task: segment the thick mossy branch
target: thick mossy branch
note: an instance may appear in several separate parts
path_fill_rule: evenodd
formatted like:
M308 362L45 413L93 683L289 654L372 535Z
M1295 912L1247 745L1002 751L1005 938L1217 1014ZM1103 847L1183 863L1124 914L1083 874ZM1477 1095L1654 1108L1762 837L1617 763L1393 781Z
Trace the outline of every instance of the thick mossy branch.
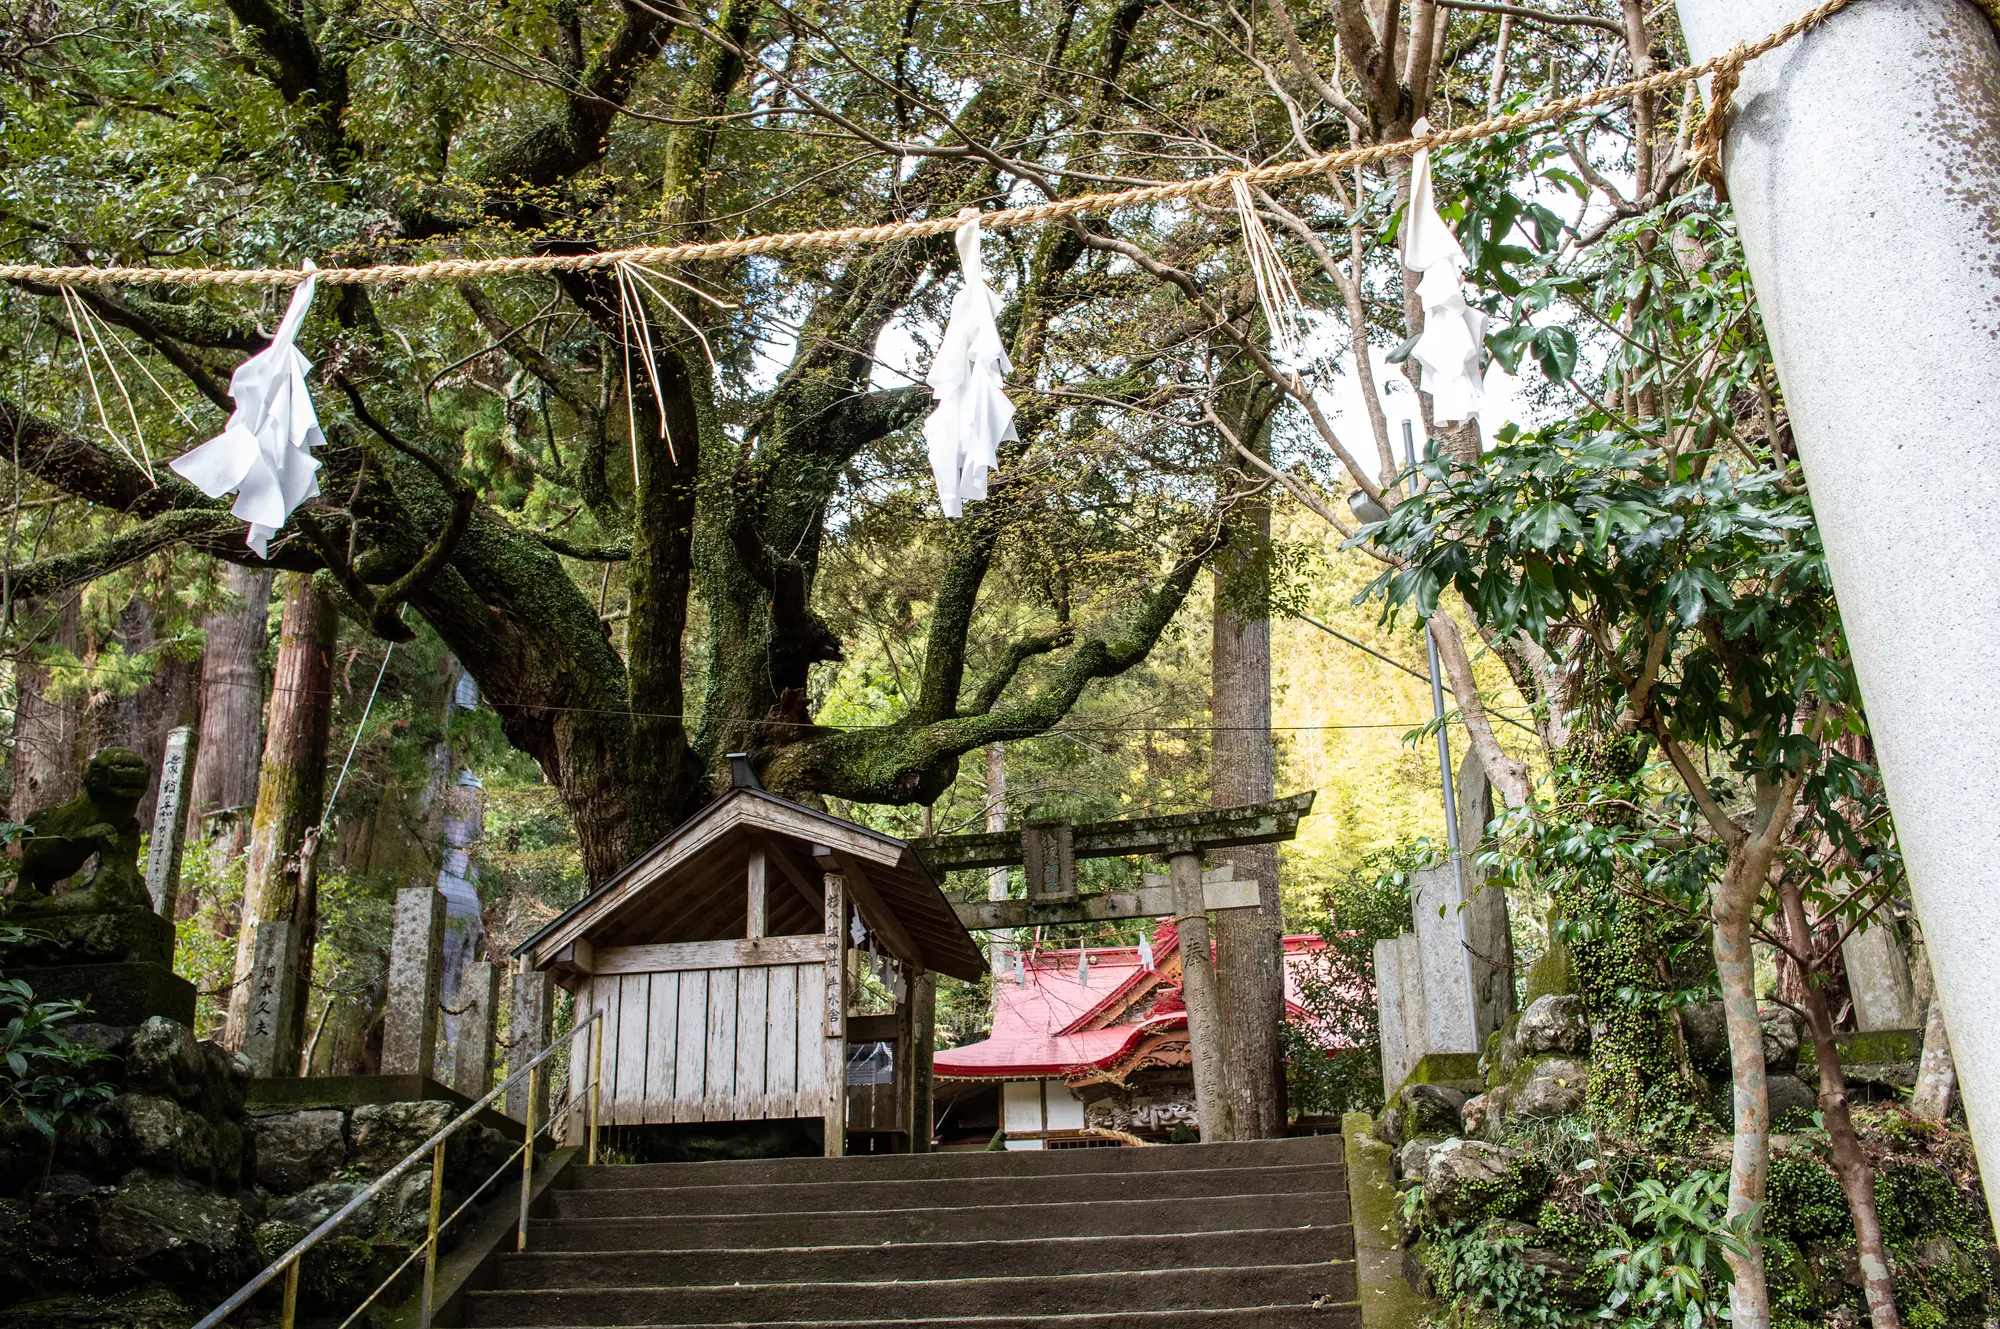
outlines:
M170 511L191 509L227 510L178 477L158 467L153 479L140 467L80 435L5 400L0 400L0 460L17 462L20 468L68 494L135 517L150 518Z
M1064 625L1049 633L1031 636L1011 643L1000 663L982 683L964 714L981 715L990 713L1027 659L1050 653L1067 645L1073 640L1074 632L1072 625Z
M38 560L15 568L10 579L10 595L19 598L39 597L85 583L175 545L197 542L202 537L232 538L240 545L243 524L224 510L174 510L110 536L75 551Z
M1144 660L1186 598L1204 561L1201 555L1184 559L1128 620L1108 631L1085 639L1032 699L1012 708L924 723L905 721L879 728L819 735L778 750L766 767L764 780L772 789L807 791L864 802L908 804L933 801L955 779L958 756L991 743L1026 738L1053 728L1074 706L1090 682L1119 675Z

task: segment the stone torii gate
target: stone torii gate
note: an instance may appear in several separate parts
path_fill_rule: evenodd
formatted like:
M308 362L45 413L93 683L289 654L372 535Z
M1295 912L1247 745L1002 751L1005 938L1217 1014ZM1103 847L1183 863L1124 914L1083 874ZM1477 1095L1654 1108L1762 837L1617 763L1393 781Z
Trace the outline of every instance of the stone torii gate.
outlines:
M1026 899L980 901L956 905L959 921L970 931L995 931L1054 924L1172 916L1178 927L1197 1108L1205 1140L1227 1105L1223 1028L1207 912L1258 906L1258 882L1235 880L1227 867L1204 874L1201 857L1211 850L1292 840L1317 795L1310 791L1274 801L1212 811L1079 824L1060 819L1026 822L1018 832L990 832L918 839L910 844L932 873L1023 865L1028 889ZM1079 893L1074 866L1078 858L1141 856L1165 857L1170 868L1165 877L1146 873L1141 890Z

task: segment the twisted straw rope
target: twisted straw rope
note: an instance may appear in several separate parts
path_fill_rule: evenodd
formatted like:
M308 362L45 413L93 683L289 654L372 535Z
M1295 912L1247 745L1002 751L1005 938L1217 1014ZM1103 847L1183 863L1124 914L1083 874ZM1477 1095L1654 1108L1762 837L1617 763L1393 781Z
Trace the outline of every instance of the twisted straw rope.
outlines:
M454 258L418 263L304 270L0 265L0 279L71 285L145 284L178 286L293 287L311 275L322 284L368 286L606 269L625 262L650 265L882 244L950 233L963 223L956 215L878 225L754 236L725 241L637 247L593 253L476 259ZM1079 196L982 214L983 228L997 230L1064 219L1087 213L1103 214L1134 205L1226 193L1237 182L1271 184L1451 146L1567 118L1577 112L1643 94L1663 91L1713 75L1720 75L1698 141L1718 147L1728 94L1744 64L1783 46L1848 6L1853 0L1826 1L1758 41L1693 66L1683 66L1525 110L1410 139L1342 150L1276 165L1230 171L1184 181Z

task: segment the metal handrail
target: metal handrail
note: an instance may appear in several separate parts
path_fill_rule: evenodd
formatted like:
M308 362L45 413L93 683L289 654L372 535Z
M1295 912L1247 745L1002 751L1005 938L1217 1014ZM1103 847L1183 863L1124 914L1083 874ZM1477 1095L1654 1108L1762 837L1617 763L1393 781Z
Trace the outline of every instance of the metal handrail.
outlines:
M530 1126L526 1139L505 1161L474 1188L453 1212L433 1225L438 1238L478 1201L479 1197L519 1160L523 1160L523 1196L527 1196L532 1184L532 1140L551 1127L561 1114L571 1111L590 1094L591 1086L586 1087L561 1103L550 1121L538 1130ZM421 1314L426 1329L433 1309L430 1299L435 1273L436 1244L428 1239L425 1244L413 1249L341 1323L338 1329L349 1329L421 1255L426 1261L426 1303ZM525 1249L527 1216L524 1202L518 1249ZM288 1278L296 1274L299 1265L294 1264L288 1272ZM533 1094L534 1085L531 1073L529 1093ZM283 1329L290 1329L290 1321L285 1321Z
M432 1194L426 1246L427 1261L423 1321L427 1329L430 1296L434 1278L442 1191L442 1155L445 1142L525 1076L530 1077L528 1143L530 1147L536 1132L533 1123L533 1073L540 1064L557 1053L573 1047L579 1034L590 1031L593 1063L590 1083L583 1092L589 1094L588 1149L591 1163L595 1161L601 1092L597 1074L601 1067L602 1013L601 1009L546 1048L351 1199L195 1325L193 1329L214 1329L282 1272L286 1273L284 1321L289 1326L294 1316L299 1261L313 1247L428 1154L433 1156ZM522 1212L524 1229L532 1168L533 1150L527 1146L523 1178ZM570 1105L584 1094L571 1095Z

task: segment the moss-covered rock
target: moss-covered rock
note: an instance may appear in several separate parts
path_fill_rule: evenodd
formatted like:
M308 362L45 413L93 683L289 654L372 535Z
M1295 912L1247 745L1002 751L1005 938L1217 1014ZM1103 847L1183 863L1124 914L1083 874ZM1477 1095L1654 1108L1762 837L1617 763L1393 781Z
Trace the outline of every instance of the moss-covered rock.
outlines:
M1541 1160L1517 1150L1475 1141L1453 1139L1435 1147L1428 1156L1424 1176L1424 1212L1427 1223L1439 1229L1451 1229L1490 1219L1526 1216L1540 1206L1549 1184L1549 1170Z
M167 1289L151 1288L104 1295L77 1293L37 1299L0 1309L0 1329L182 1329L194 1323L200 1314L183 1298Z

